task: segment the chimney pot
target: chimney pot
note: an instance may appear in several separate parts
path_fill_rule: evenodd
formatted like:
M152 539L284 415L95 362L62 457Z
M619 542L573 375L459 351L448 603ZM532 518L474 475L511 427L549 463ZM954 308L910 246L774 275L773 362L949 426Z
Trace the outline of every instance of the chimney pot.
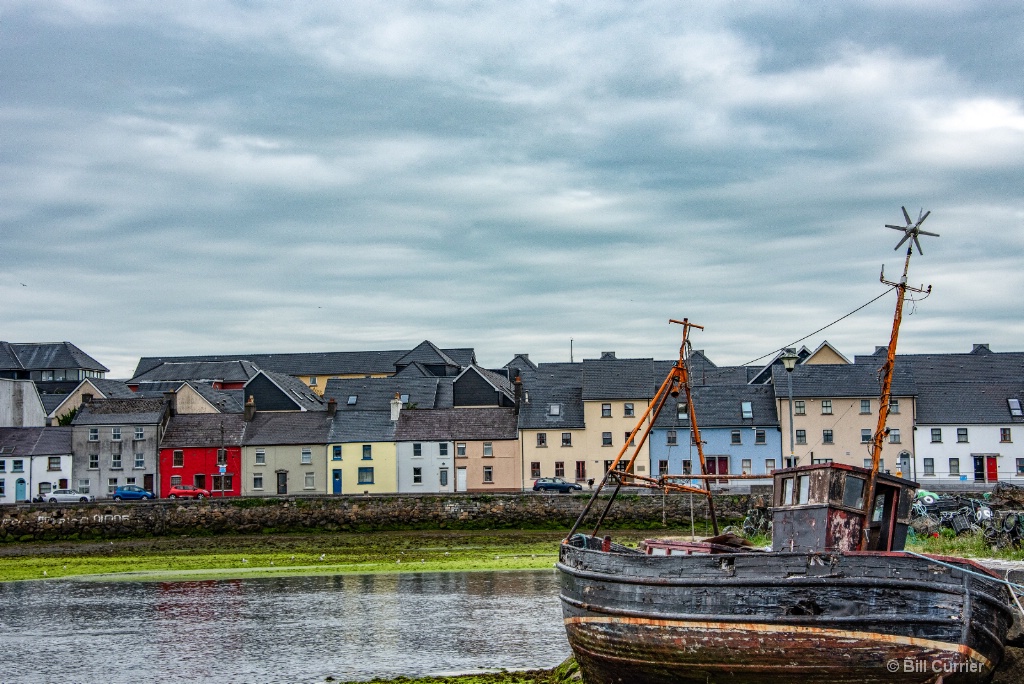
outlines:
M244 411L243 418L245 422L249 422L253 420L256 410L254 396L250 395L244 406Z
M333 397L329 399L327 406L327 412L329 416L335 416L337 409L337 400Z

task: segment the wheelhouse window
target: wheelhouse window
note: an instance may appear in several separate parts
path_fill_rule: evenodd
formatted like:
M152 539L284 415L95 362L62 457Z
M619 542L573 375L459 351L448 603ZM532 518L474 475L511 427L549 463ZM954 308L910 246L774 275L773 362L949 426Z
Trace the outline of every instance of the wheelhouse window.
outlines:
M808 504L810 501L810 494L809 490L810 484L810 475L801 475L797 477L798 497L797 503L800 505Z
M863 498L866 482L863 478L848 475L845 482L843 498L843 505L850 508L862 509L864 504Z
M780 495L780 505L784 506L793 504L794 482L793 478L784 478L782 481L782 487Z

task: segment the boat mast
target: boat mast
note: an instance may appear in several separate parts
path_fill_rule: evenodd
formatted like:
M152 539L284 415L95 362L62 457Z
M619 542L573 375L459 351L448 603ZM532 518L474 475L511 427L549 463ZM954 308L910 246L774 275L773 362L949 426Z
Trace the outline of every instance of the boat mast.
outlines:
M684 325L683 338L678 358L645 411L639 418L633 430L627 438L621 450L611 464L586 505L567 535L566 540L573 536L589 513L599 494L611 478L616 481L616 485L594 529L593 536L596 535L625 479L629 479L635 485L660 488L668 490L703 494L707 497L710 517L715 535L719 532L705 462L690 391L690 377L687 364L689 345L688 335L690 327L703 330L703 326L692 324L685 318L681 321L672 319L668 322ZM673 476L663 476L656 479L633 475L632 468L668 398L677 396L681 390L685 393L690 426L697 444L704 488L700 488L669 482ZM632 456L628 459L625 469L620 471L618 466L639 433L643 433L635 443ZM678 480L688 476L675 476Z
M865 500L865 532L870 523L875 507L876 484L884 440L887 434L886 423L890 408L893 375L895 366L896 349L901 322L904 302L908 292L930 294L931 287L914 288L908 286L908 271L914 245L917 246L919 254L923 254L919 240L919 235L928 235L938 237L938 234L921 230L920 226L931 212L920 213L917 222L912 221L905 207L901 207L906 221L906 226L897 226L888 224L884 227L904 231L904 236L894 249L897 249L906 242L907 246L902 275L898 283L885 280L883 265L880 281L895 288L897 292L897 299L892 328L886 359L880 370L882 382L878 420L872 443L872 462ZM862 535L859 546L862 551L867 544L866 535Z

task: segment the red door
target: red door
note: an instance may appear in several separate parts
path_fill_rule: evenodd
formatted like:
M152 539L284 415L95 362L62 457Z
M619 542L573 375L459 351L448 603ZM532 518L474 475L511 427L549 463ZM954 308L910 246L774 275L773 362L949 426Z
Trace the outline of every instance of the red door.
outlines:
M726 456L710 456L706 458L707 471L709 475L719 474L720 475L728 474L729 470L729 458ZM727 480L717 480L721 483L727 483Z
M998 481L998 465L996 457L992 456L986 456L986 480L990 482L994 482Z

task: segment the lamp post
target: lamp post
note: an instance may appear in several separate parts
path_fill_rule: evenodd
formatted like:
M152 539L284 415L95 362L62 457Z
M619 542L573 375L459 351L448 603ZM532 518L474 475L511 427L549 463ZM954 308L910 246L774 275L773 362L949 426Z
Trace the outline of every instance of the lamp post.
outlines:
M786 348L780 360L781 360L787 372L789 416L790 446L790 457L786 467L792 467L796 465L796 460L794 454L794 448L795 440L794 436L793 411L793 395L792 372L799 358L792 348Z

